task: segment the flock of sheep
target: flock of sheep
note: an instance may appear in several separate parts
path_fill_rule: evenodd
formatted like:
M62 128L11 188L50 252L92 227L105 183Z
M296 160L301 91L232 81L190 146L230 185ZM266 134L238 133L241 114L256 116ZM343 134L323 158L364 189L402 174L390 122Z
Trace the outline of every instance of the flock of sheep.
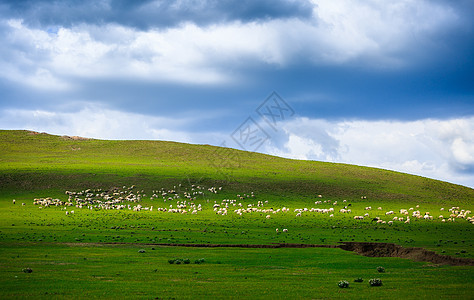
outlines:
M77 192L66 191L67 200L54 199L50 197L33 199L33 203L41 208L54 207L61 207L67 216L75 213L70 208L97 210L113 210L150 211L184 214L197 214L207 207L211 207L215 214L225 217L230 211L239 216L246 214L257 214L269 219L274 215L291 213L289 208L285 207L273 209L268 207L268 201L252 201L255 197L254 193L236 195L235 199L225 199L211 203L207 196L208 193L215 194L222 190L222 187L215 187L207 188L197 185L192 185L188 188L183 188L181 184L171 189L165 189L153 190L149 199L161 202L160 206L143 206L139 203L147 197L146 193L142 190L138 190L135 186L115 188L109 190L89 189ZM353 220L370 220L379 224L386 224L391 225L397 222L410 223L413 219L428 220L438 219L442 222L453 222L459 219L464 219L474 225L474 217L470 216L471 211L454 207L449 208L446 215L440 214L436 217L428 211L421 212L418 204L415 208L401 209L397 213L392 210L384 211L381 206L374 210L369 206L365 207L366 214L353 216ZM295 217L314 214L326 214L332 219L336 213L343 215L352 213L352 205L344 199L340 205L337 201L325 200L317 200L314 205L325 205L331 207L325 208L294 208ZM281 232L289 232L286 228ZM322 199L322 194L316 196ZM368 199L365 195L361 199ZM198 202L198 198L203 201ZM13 199L13 204L17 203ZM280 232L277 227L276 232ZM443 212L444 208L439 209Z

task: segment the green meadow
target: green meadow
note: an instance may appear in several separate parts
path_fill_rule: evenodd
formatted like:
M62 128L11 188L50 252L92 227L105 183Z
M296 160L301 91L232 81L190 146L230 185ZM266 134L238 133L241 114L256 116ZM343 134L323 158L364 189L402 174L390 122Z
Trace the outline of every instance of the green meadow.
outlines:
M474 225L469 221L474 207L474 190L463 186L387 170L342 164L285 159L272 156L211 146L155 141L113 141L71 138L23 131L0 131L0 298L141 298L145 299L196 298L358 298L437 298L470 299L473 294L474 271L472 265L450 265L392 257L367 257L337 248L176 247L172 244L251 245L302 244L336 246L343 242L391 243L407 247L420 247L441 255L474 260ZM72 205L54 205L34 204L35 199L49 199ZM370 287L370 278L382 278L383 286ZM105 194L118 201L113 208L104 198ZM347 280L350 288L338 288L339 280ZM189 264L168 262L177 258L190 260ZM377 272L378 265L386 268L384 273ZM134 201L122 199L132 194ZM353 216L365 216L357 221ZM364 282L353 282L360 277ZM23 272L31 267L32 273Z

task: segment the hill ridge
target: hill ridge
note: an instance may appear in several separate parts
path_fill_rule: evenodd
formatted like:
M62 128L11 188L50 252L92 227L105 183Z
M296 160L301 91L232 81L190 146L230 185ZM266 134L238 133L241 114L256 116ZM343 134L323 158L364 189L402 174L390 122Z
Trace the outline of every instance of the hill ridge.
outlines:
M219 182L248 189L261 189L285 196L294 195L330 195L335 198L368 196L372 198L443 202L455 200L461 203L471 202L474 197L474 189L459 185L419 176L383 169L338 163L289 159L265 154L215 146L163 141L133 140L72 139L45 133L32 133L26 130L0 130L0 175L4 183L0 183L0 189L14 186L14 182L28 178L31 187L54 188L61 189L65 187L85 185L98 182L89 174L95 174L103 179L105 184L124 183L131 184L140 183L150 186L150 181L169 183L184 181L196 181ZM50 179L51 183L41 185L42 177ZM62 185L57 181L66 181Z

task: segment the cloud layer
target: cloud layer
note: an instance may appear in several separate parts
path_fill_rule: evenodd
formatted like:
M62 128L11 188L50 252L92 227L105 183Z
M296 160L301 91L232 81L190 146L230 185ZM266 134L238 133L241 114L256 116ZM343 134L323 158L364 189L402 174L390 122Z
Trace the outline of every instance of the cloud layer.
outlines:
M266 2L241 6L231 2L211 2L211 7L200 1L195 1L196 6L187 6L185 1L170 2L148 1L132 4L120 1L85 2L81 4L74 2L42 2L33 6L28 1L6 7L12 15L1 22L4 43L1 75L5 78L41 89L61 89L74 86L76 78L134 78L140 80L178 82L196 84L220 84L241 79L239 71L253 64L273 65L277 67L285 67L303 64L328 65L354 64L364 69L391 69L406 68L420 62L421 56L426 59L426 51L443 47L436 43L441 31L449 32L458 29L463 24L456 10L442 3L429 1L407 1L389 4L370 1L355 4L351 1L320 1L312 3L286 2L282 5ZM173 16L181 22L169 22L171 26L143 26L133 27L129 23L143 18L143 14L152 10L160 13L154 20L164 20L160 16ZM204 10L210 12L209 23L201 23L192 16L205 16ZM122 14L127 9L137 11L141 18L131 16L129 21ZM69 5L78 5L78 10L64 9ZM168 10L180 12L176 16ZM93 13L85 12L92 7ZM247 9L234 10L239 6ZM121 21L113 22L114 17ZM103 16L98 19L95 14Z
M470 135L474 113L474 37L473 2L440 0L355 1L343 0L283 0L245 1L183 0L170 1L156 0L126 1L121 0L81 1L13 0L0 2L0 129L26 128L58 134L77 135L100 138L159 139L220 145L249 116L255 116L255 110L273 90L279 92L299 117L284 123L261 151L288 157L344 162L389 168L467 184L474 176L472 139Z
M473 187L474 177L473 171L474 167L474 117L458 119L442 120L428 119L404 122L398 121L333 121L299 118L282 124L277 138L262 151L275 155L299 159L306 159L339 162L383 168L400 171L453 182L458 182Z

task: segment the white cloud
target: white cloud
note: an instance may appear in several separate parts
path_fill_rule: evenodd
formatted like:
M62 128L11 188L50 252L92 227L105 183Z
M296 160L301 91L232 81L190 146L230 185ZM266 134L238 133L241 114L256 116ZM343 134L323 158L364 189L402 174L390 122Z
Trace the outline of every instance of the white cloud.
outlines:
M445 5L433 1L417 0L390 1L376 0L355 1L347 0L313 0L315 7L314 12L319 18L320 24L318 32L324 51L324 57L331 61L344 61L359 57L371 56L372 63L383 67L404 65L406 61L405 57L400 56L400 52L413 51L423 44L432 47L434 42L430 42L433 34L451 28L458 20L456 13L453 9Z
M111 110L93 106L87 106L77 113L70 113L35 110L4 110L0 115L0 128L5 129L26 129L60 135L81 136L90 138L109 139L151 139L186 142L193 142L192 134L179 129L181 126L188 125L194 120L188 119L180 119L148 116Z
M436 2L408 0L391 2L381 1L315 0L313 19L279 19L244 23L236 21L229 23L218 23L203 27L188 22L172 28L142 30L111 24L97 26L84 24L55 30L30 28L20 20L3 20L0 24L4 32L1 41L4 47L0 65L0 76L38 88L58 90L74 87L74 77L99 78L121 78L154 81L166 81L196 84L223 84L239 80L237 69L258 63L285 66L298 62L318 64L339 64L371 57L371 67L399 67L411 62L411 56L401 54L434 45L431 35L441 29L449 30L457 23L457 17L454 11Z
M462 184L474 187L474 138L472 134L474 130L474 117L468 118L445 120L391 121L331 121L300 118L280 124L279 131L271 143L266 145L262 152L290 158L319 160L346 163L384 168Z

